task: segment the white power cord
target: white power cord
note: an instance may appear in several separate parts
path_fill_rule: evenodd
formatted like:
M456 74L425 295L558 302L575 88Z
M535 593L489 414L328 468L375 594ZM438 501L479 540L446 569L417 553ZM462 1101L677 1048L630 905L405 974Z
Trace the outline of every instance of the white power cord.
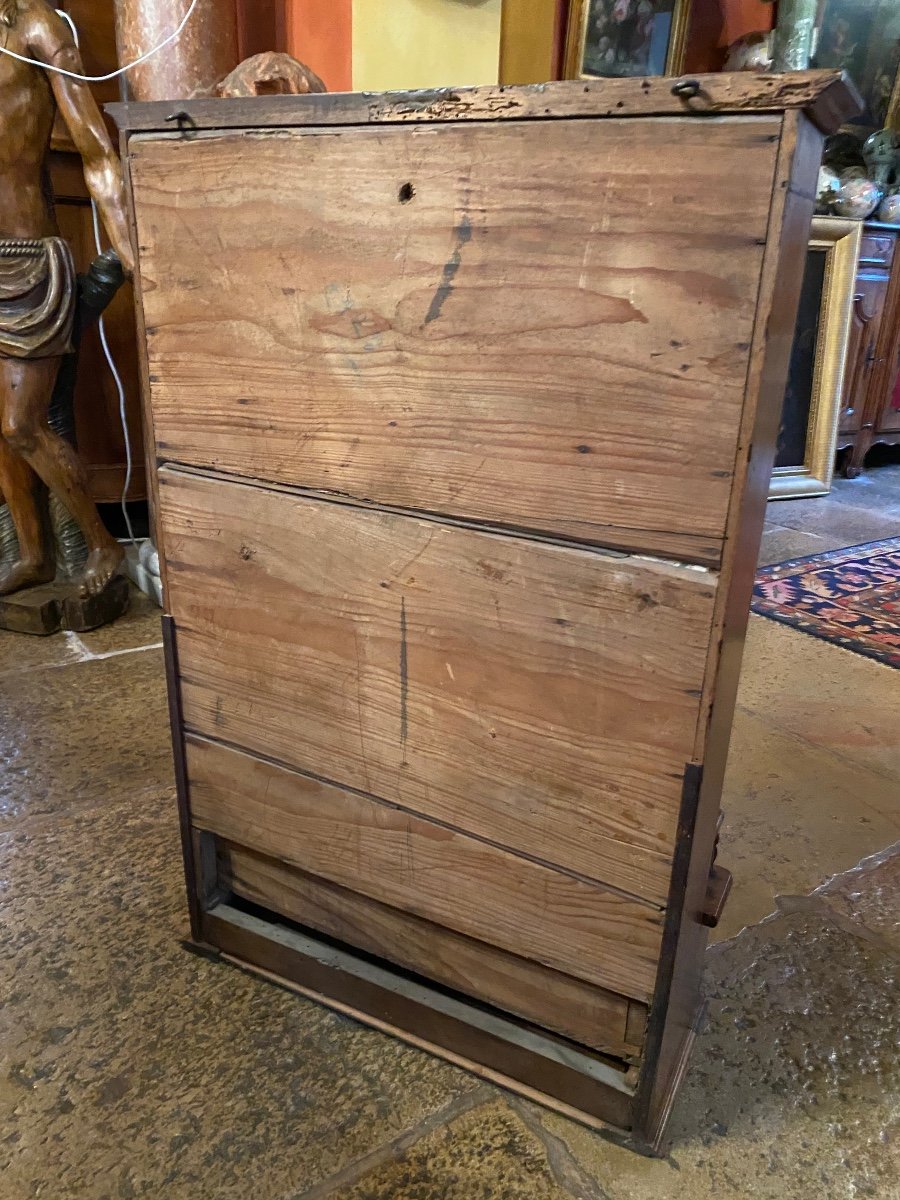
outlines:
M129 63L108 74L93 76L84 75L21 55L4 47L0 47L0 52L29 65L38 65L49 71L83 82L107 82L145 62L159 51L179 37L195 10L198 0L191 0L190 6L176 29L156 46ZM66 20L71 28L75 31L74 23L69 15L60 9L56 11ZM78 46L77 33L75 39Z
M102 347L113 379L118 392L120 421L123 434L126 456L126 472L120 501L120 505L129 539L132 545L137 545L126 502L131 483L133 466L131 445L127 418L125 389L108 343L104 314L99 317L99 334ZM103 253L97 204L91 199L91 205L95 243L98 254Z
M127 418L125 390L108 342L104 315L99 318L99 334L102 348L118 393L119 405L119 413L126 453L126 472L120 505L131 545L137 544L127 507L127 498L131 483L133 466L132 451ZM98 255L103 253L98 210L95 200L91 199L92 219L95 244ZM58 14L67 22L71 30L77 49L79 46L79 35L74 22L69 14L63 10L57 10ZM189 16L194 6L193 3L185 19Z

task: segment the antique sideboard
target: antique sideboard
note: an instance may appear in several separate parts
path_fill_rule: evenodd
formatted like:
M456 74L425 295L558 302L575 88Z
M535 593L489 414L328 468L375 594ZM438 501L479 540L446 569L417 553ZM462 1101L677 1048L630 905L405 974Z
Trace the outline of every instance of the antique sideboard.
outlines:
M900 445L900 251L897 246L900 227L867 221L863 228L851 314L850 340L845 369L845 382L840 413L837 448L846 451L843 468L846 476L852 478L861 472L866 455L874 444Z
M646 1150L658 1149L701 1011L703 949L727 892L728 874L715 863L720 797L741 653L824 134L857 110L856 94L838 72L634 79L377 95L325 95L117 106L134 211L159 549L164 573L170 702L193 941L211 953L275 976L309 996L591 1123L610 1122Z

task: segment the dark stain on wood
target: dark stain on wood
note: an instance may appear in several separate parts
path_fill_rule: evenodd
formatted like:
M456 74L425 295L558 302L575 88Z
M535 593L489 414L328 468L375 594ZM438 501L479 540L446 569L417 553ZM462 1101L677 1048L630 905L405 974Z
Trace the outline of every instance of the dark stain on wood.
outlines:
M402 758L402 763L406 766L406 748L408 733L408 655L407 622L405 603L405 598L401 598L399 667L400 677L400 735Z
M461 264L461 252L464 245L471 241L472 235L471 221L464 213L456 229L456 244L450 257L443 269L441 281L435 293L425 320L426 326L438 319L445 303L452 291L455 278Z

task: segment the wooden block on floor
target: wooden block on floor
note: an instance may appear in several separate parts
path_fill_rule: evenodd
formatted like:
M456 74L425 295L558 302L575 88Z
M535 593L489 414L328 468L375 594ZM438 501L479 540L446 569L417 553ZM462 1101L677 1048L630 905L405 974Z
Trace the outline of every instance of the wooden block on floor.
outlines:
M117 575L101 593L95 596L81 597L71 581L58 581L23 590L0 598L0 629L38 636L47 636L62 630L85 632L110 623L127 612L130 602L130 592L128 582L124 576Z
M82 597L76 592L70 589L63 602L62 628L76 632L85 632L104 626L119 618L128 610L130 603L130 590L127 578L121 575L116 575L102 592L95 596Z

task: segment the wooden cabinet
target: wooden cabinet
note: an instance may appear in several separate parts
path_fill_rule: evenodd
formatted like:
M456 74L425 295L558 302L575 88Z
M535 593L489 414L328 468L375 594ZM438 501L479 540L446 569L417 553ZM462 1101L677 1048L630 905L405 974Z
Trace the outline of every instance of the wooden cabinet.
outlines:
M898 391L898 371L900 367L900 251L897 246L900 232L896 227L867 223L862 240L853 304L851 332L845 379L844 397L839 420L838 449L847 451L843 472L851 478L859 474L869 449L877 442L900 444L900 395Z
M854 105L837 72L778 77L708 75L686 94L668 79L582 81L531 87L178 103L182 132L172 131L172 104L121 105L137 235L149 426L154 429L169 682L192 931L197 944L288 980L302 992L588 1121L615 1123L644 1147L658 1147L694 1034L707 932L720 910L727 873L714 865L721 782L823 137Z

